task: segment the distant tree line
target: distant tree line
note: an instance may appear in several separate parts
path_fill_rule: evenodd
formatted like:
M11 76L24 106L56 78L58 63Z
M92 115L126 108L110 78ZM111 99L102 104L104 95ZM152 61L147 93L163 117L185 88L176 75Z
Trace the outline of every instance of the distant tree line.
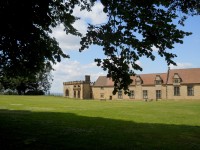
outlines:
M51 82L49 81L52 81L51 68L50 66L46 66L46 67L35 75L34 75L31 77L23 77L19 76L15 77L4 77L1 81L0 86L0 90L1 94L14 95L12 94L25 95L43 95L49 91L51 86Z

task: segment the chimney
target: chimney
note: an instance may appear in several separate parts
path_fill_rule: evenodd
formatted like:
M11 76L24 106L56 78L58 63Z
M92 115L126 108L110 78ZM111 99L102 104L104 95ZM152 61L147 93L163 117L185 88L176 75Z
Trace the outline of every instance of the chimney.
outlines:
M86 83L90 83L90 75L85 75L85 81Z

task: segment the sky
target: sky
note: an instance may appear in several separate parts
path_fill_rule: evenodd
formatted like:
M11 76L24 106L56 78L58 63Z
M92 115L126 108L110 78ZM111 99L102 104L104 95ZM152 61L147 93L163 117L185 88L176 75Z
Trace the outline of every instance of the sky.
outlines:
M63 82L84 80L85 75L90 75L92 82L96 81L99 76L108 74L99 67L97 67L94 61L95 58L105 58L101 47L97 46L90 46L89 49L79 52L80 44L80 38L72 35L66 35L63 29L63 24L53 29L52 37L53 36L55 37L64 53L70 55L70 59L64 59L59 63L53 65L54 71L52 72L53 80L50 92L53 93L63 93ZM185 42L182 44L175 44L172 52L178 56L174 60L177 64L177 66L170 65L170 69L189 68L200 68L200 15L195 17L190 17L185 21L185 26L180 28L185 31L192 32L193 34L184 38L183 41ZM85 34L87 30L88 22L92 24L99 24L106 23L107 19L107 15L103 11L103 7L99 1L93 7L91 12L84 11L80 11L80 8L76 7L75 6L74 15L81 18L74 23L74 27L79 30L80 33ZM161 57L157 55L155 50L155 54L156 58L154 62L143 56L137 63L143 68L143 72L136 71L137 74L154 73L163 73L167 71L168 67L166 61Z

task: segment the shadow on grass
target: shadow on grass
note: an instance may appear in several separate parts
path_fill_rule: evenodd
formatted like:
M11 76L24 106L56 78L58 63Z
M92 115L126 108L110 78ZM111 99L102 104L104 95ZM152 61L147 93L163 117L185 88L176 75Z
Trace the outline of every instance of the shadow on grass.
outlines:
M103 149L101 150L110 149L165 149L200 149L200 126L171 125L162 124L140 123L119 120L115 120L95 117L87 117L69 113L39 112L22 111L0 110L0 150L17 149L49 150L84 149Z

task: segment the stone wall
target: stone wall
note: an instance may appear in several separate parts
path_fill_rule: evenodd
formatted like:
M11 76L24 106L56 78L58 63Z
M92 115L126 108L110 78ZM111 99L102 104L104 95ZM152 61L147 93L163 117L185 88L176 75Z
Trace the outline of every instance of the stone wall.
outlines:
M174 85L167 85L167 88L166 85L158 85L144 86L140 85L134 86L130 86L129 89L134 91L134 98L132 99L128 96L130 95L125 95L122 90L122 98L118 98L118 93L115 94L117 95L113 95L112 92L114 88L112 87L92 87L93 97L95 99L104 99L108 100L110 99L115 100L119 99L134 100L142 100L144 99L143 94L143 90L147 90L148 91L148 95L147 99L150 100L155 100L156 98L156 90L160 90L161 92L161 99L200 99L200 86L198 83L197 85L193 85L194 87L194 96L188 96L187 93L187 85L180 85L180 96L174 96Z

